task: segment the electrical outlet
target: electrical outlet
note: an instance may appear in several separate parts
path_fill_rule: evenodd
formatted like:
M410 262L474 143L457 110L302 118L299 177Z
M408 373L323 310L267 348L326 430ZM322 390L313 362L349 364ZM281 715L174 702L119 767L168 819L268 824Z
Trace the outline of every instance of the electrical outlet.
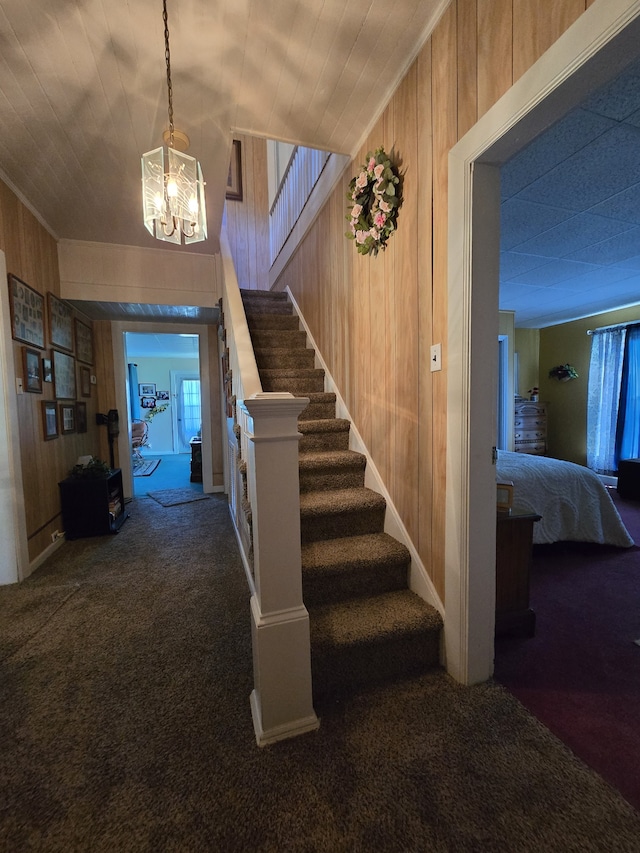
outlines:
M59 537L59 532L60 531L56 530L51 534L51 539L52 543L55 543Z
M23 381L21 377L16 377L16 390L17 394L22 394L23 392Z
M442 369L441 354L441 344L436 344L431 346L430 355L431 359L430 366L431 372L439 371Z

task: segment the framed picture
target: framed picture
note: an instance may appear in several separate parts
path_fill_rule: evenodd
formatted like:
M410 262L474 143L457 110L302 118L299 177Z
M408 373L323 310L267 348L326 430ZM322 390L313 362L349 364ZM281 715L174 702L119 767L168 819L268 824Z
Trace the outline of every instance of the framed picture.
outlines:
M63 435L75 432L75 404L60 404L60 414L61 434Z
M164 400L168 401L170 399L169 392L170 391L158 391L156 395L156 399L165 401Z
M156 396L156 383L139 383L139 396Z
M242 179L241 141L233 139L231 157L227 182L226 195L227 200L243 201Z
M156 405L156 397L141 397L141 408L145 408L150 409L154 408Z
M45 345L44 338L44 297L14 275L8 274L11 319L12 327L12 338L43 350Z
M76 318L75 321L75 353L77 360L89 364L93 364L93 339L91 327Z
M40 361L41 357L39 351L25 346L22 347L23 355L24 390L28 392L38 393L42 393L42 380L41 365Z
M76 429L77 433L87 433L87 412L86 403L82 402L75 402Z
M66 303L49 292L48 294L49 320L49 332L51 345L68 352L74 352L73 329L73 316L71 307Z
M76 393L75 359L71 356L53 349L52 353L53 357L54 393L56 399L75 399Z
M50 358L46 357L42 359L42 365L43 381L50 384L53 380L53 375L52 362Z
M91 380L89 368L81 365L79 369L80 379L80 396L85 397L91 397Z
M43 422L43 432L45 441L58 437L58 433L57 405L55 401L43 401L41 404L42 408Z

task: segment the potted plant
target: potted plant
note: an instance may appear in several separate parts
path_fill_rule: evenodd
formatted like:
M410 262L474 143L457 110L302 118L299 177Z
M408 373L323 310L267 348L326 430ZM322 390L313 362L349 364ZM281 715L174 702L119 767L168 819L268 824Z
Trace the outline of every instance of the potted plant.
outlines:
M564 364L553 367L549 372L549 377L557 379L559 381L567 381L578 378L578 373L572 365L568 364Z
M69 476L74 479L82 478L85 479L106 479L112 474L111 469L107 463L93 456L85 463L79 462L69 471Z

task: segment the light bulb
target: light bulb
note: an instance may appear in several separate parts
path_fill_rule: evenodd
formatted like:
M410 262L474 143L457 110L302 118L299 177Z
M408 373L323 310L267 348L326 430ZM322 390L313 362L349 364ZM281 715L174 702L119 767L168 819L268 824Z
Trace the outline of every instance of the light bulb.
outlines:
M170 197L177 197L178 193L178 188L175 179L170 178L167 184L167 195Z

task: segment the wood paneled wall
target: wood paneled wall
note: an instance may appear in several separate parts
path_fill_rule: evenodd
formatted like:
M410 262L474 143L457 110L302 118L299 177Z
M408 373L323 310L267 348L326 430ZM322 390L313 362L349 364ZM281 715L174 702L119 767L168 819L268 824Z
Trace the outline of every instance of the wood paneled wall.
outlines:
M397 230L386 251L375 258L357 256L353 244L344 238L347 188L351 174L346 175L276 284L277 289L291 288L438 592L444 600L444 516L446 477L447 209L448 151L484 113L488 110L589 5L589 0L453 0L353 161L353 174L365 160L366 152L381 146L394 154L404 175L404 199ZM430 372L429 350L432 343L442 343L444 370Z
M54 400L54 383L43 383L43 393L23 393L17 395L20 446L29 559L33 562L51 543L51 533L57 529L62 530L58 482L65 477L80 455L97 455L101 452L99 430L95 423L97 400L95 385L91 385L91 398L80 397L78 364L76 362L77 400L87 403L87 433L63 435L45 442L43 435L42 400ZM5 252L8 271L24 281L45 298L45 313L47 309L46 292L60 296L57 249L56 242L31 213L4 184L0 182L0 248ZM22 342L13 342L15 377L23 377ZM47 323L45 318L45 349L40 352L42 357L52 357ZM81 315L75 314L91 327L91 321ZM9 326L9 317L2 319ZM90 373L97 372L94 365Z
M269 220L266 140L240 134L234 136L241 141L243 201L227 201L225 205L227 229L231 251L240 288L249 289L268 289L269 285L268 275L270 262L269 235Z

